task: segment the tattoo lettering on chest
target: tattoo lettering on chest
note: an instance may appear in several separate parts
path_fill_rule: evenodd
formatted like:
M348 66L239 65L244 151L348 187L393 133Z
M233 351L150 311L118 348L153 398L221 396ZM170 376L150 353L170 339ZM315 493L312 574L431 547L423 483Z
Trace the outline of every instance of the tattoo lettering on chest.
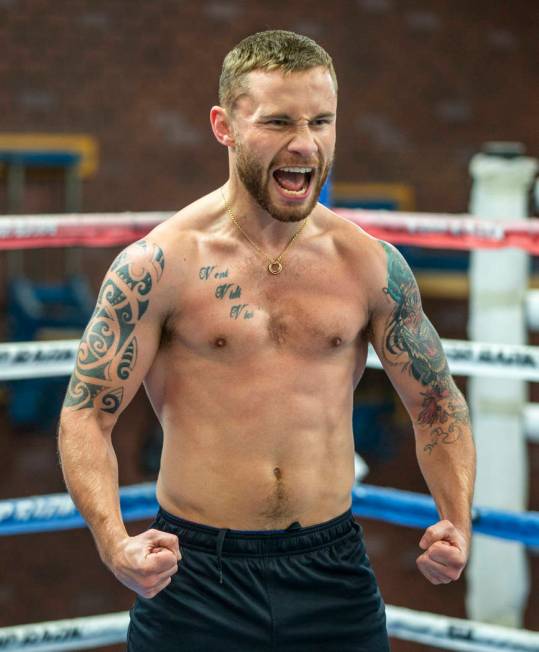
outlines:
M216 299L227 302L239 299L242 291L239 285L228 282L215 285L214 295ZM219 271L217 266L211 265L200 267L199 274L199 279L203 281L225 280L229 278L229 270ZM247 319L252 319L254 315L254 310L248 310L249 304L240 303L236 303L230 307L229 315L230 319L236 320L240 318Z
M463 397L451 377L440 339L435 329L423 312L417 284L408 266L400 254L390 245L382 243L387 255L388 266L387 283L384 291L394 304L391 318L387 321L384 332L383 353L385 360L393 365L400 366L402 372L410 375L423 386L421 409L417 417L417 422L420 426L429 428L431 441L424 446L424 451L430 453L439 444L452 444L462 436L464 428L469 425L468 409Z
M148 243L144 240L136 243L120 254L112 264L98 296L96 307L81 340L75 367L63 405L77 409L96 407L105 412L113 414L120 408L124 395L124 390L121 381L127 381L134 369L138 354L138 344L136 334L136 325L148 309L152 289L162 276L165 262L163 252L157 245Z

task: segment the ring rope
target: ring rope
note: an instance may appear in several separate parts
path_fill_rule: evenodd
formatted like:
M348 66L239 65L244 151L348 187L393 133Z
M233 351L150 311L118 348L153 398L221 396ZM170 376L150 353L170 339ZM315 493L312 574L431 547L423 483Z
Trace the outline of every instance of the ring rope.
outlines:
M491 377L516 378L539 382L539 347L535 346L474 342L462 340L442 339L442 344L452 373L456 375ZM52 341L12 342L0 344L0 380L59 376L70 375L74 368L78 348L79 340L56 340ZM370 346L366 365L370 368L381 368L382 366L374 350Z
M382 211L355 211L340 209L338 213L359 225L372 235L395 243L438 248L517 247L539 254L539 220L502 222L476 219L468 215L389 213ZM128 244L168 217L168 212L125 214L26 216L0 218L0 250L55 246L110 246ZM455 650L486 651L499 649L526 652L539 651L539 633L505 628L408 610L387 605L388 630L391 636ZM42 651L84 649L125 641L129 617L128 612L0 629L0 650L34 649ZM453 374L500 375L539 380L539 348L444 340L444 346ZM41 496L0 502L0 535L77 527L85 525L68 495ZM72 372L78 346L78 340L0 345L0 379L64 375ZM430 524L438 515L430 497L397 490L362 486L353 489L354 515L377 518L395 523L420 527ZM477 507L474 511L474 530L539 547L539 513L514 514ZM121 502L128 521L154 516L156 506L154 484L121 488ZM367 366L382 366L371 349Z
M447 617L425 612L420 612L387 604L386 608L387 626L388 632L391 637L418 642L427 645L433 645L444 649L474 652L492 652L500 649L506 652L537 652L539 648L539 632L527 630L520 630L461 619Z
M387 630L390 637L414 641L439 647L445 649L472 652L494 652L498 650L505 652L536 652L539 648L539 632L510 628L443 616L426 612L421 612L390 605L386 605ZM85 649L126 642L129 619L129 612L118 613L0 628L0 650L12 652L31 650L38 652L50 652Z
M68 494L53 494L0 501L0 536L63 530L84 527L85 523ZM391 488L384 488L361 484L352 488L352 513L358 517L371 518L404 526L425 528L439 519L434 502L430 496ZM517 513L483 507L474 507L472 515L474 532L509 540L518 541L528 546L539 548L539 512L529 512ZM155 492L155 483L143 483L120 488L120 502L123 518L125 522L149 518L153 519L158 508Z
M535 219L505 221L490 219L480 219L468 214L420 213L335 208L336 213L360 226L373 236L396 243L435 248L459 249L517 247L539 255L539 220ZM11 249L76 246L95 247L125 245L145 235L159 223L172 216L173 212L156 211L152 212L94 213L0 216L0 249Z
M12 652L27 650L32 650L40 652L52 652L70 650L79 650L126 642L127 636L127 630L129 623L129 613L124 611L119 613L62 620L0 628L0 650Z

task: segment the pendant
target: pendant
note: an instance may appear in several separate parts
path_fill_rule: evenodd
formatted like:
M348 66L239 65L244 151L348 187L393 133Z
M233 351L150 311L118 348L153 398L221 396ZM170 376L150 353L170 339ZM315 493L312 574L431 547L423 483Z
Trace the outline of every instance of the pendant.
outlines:
M268 264L268 271L272 274L276 275L282 272L283 266L280 262L276 260Z

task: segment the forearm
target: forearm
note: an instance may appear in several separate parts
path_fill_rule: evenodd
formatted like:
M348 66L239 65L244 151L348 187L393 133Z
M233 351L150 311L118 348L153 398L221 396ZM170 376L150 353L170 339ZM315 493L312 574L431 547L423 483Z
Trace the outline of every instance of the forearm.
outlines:
M110 566L112 552L117 542L126 537L127 533L121 515L119 500L117 459L111 441L110 432L104 429L95 418L81 415L75 412L63 416L60 422L58 441L60 458L65 482L72 499L89 526L97 546L100 556L104 563Z
M474 443L469 425L460 425L458 437L444 441L443 438L433 449L432 445L433 437L432 430L415 425L416 452L419 465L436 505L441 518L448 520L465 533L469 533L471 526L471 509L475 478L476 460Z

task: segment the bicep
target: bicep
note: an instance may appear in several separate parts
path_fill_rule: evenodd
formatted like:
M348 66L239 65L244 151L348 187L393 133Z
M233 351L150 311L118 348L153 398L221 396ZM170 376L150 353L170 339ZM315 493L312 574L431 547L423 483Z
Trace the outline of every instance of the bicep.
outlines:
M421 388L442 381L449 372L446 359L439 336L424 312L417 283L409 267L399 252L389 245L383 243L387 258L387 271L384 285L379 289L380 299L372 320L373 344L386 371L406 390L406 379L415 380ZM418 387L412 382L412 387Z
M112 264L104 278L93 314L84 332L78 350L75 368L69 384L64 402L64 411L92 411L103 420L113 422L130 402L143 380L153 361L159 345L161 322L156 297L157 287L164 269L164 254L156 244L142 240L125 249Z
M381 296L371 320L372 343L387 373L417 426L432 428L451 420L458 422L467 422L467 409L464 401L450 374L445 354L438 334L423 310L419 290L413 274L403 257L394 247L383 243L387 261L386 266L385 284L381 284L379 291Z

